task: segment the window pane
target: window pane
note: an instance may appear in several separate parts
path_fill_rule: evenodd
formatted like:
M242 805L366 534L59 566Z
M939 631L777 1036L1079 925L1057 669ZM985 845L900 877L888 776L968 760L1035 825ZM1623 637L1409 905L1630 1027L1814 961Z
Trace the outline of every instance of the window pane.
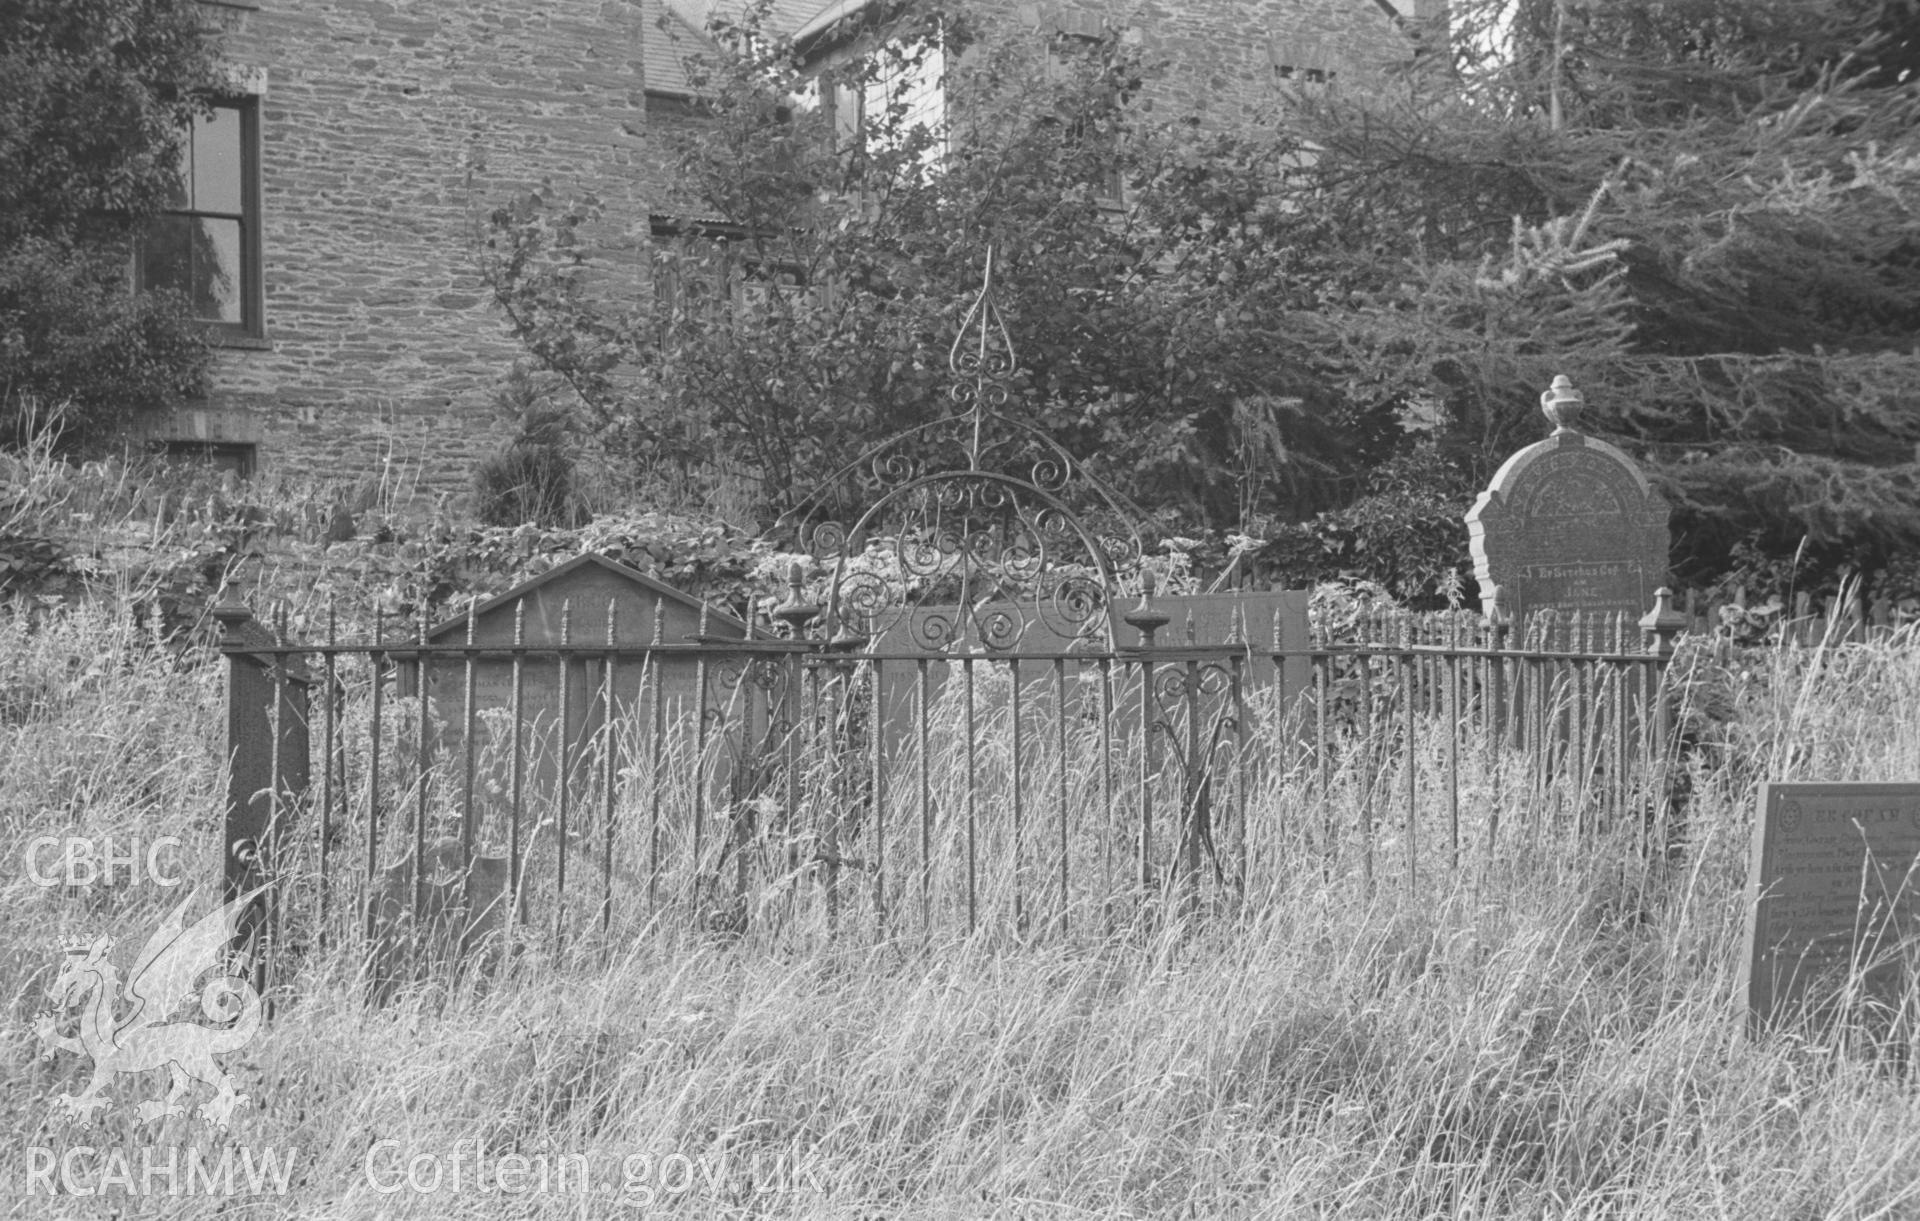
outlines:
M188 189L191 160L192 137L190 132L182 136L178 150L174 176L170 182L163 207L186 209L192 205Z
M193 220L193 281L190 294L194 316L208 320L235 323L241 322L241 231L239 222L200 217Z
M193 131L193 207L197 210L238 214L241 210L241 116L238 110L217 107L209 120L195 119Z
M150 289L170 289L184 293L188 292L191 279L191 264L189 238L191 227L190 218L178 216L161 216L150 222L139 247L141 286Z

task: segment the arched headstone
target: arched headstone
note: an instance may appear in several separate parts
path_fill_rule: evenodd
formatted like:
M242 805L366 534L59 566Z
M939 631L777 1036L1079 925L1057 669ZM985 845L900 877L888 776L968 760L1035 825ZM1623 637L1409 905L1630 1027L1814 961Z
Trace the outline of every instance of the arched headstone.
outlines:
M1636 620L1653 605L1655 591L1667 582L1670 507L1652 488L1637 464L1619 449L1575 430L1582 399L1563 375L1542 396L1543 410L1557 426L1553 435L1511 455L1467 514L1471 551L1485 613L1494 615L1496 595L1504 595L1502 609L1517 620L1542 610L1588 614L1628 613Z

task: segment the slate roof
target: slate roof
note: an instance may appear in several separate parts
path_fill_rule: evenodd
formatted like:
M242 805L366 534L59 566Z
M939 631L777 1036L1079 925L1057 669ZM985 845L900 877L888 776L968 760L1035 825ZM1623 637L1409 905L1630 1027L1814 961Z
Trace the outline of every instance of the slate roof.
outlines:
M682 58L709 44L699 25L693 23L679 10L690 6L670 3L666 0L643 0L645 27L642 37L643 66L646 93L676 97L689 97L692 93Z
M647 22L642 51L647 93L675 97L692 96L682 59L708 43L704 32L709 18L716 14L735 16L746 7L742 0L642 0ZM873 0L774 0L769 16L771 30L803 39L823 33L839 20L868 6Z

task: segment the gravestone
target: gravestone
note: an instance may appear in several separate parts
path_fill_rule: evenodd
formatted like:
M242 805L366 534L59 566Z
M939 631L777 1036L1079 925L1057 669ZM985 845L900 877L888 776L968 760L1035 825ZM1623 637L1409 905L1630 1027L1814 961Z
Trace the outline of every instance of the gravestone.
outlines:
M1867 993L1885 999L1905 987L1893 950L1898 939L1915 933L1920 902L1920 784L1856 783L1770 783L1763 785L1753 835L1741 985L1752 1029L1762 1029L1810 1001L1817 1012L1838 997L1853 963L1868 967L1861 981Z
M566 640L583 649L606 645L610 626L618 646L632 651L656 643L664 648L644 660L630 656L616 663L611 685L615 712L622 725L638 723L644 733L651 730L654 700L663 702L666 724L676 727L692 717L699 698L700 661L687 648L702 630L710 638L746 640L747 624L645 574L595 553L579 555L476 606L472 615L474 647L486 649L512 648L518 608L524 648L552 648ZM563 667L556 656L527 655L521 666L522 749L526 752L526 793L553 796L563 732L574 770L587 766L588 751L606 727L605 661L592 656L574 656ZM467 659L451 654L428 663L426 688L443 747L457 757L465 740ZM513 709L513 660L503 656L473 660L473 705L476 716L476 753L491 745L496 756L510 744L505 733L489 734L482 712ZM429 646L466 646L469 618L463 612L428 630ZM411 665L402 674L402 695L418 689Z
M1155 595L1152 604L1170 615L1169 623L1155 634L1157 646L1176 646L1191 641L1204 645L1241 641L1248 645L1243 672L1244 691L1249 695L1279 682L1282 693L1289 701L1305 689L1309 679L1309 661L1304 655L1284 658L1276 667L1275 648L1302 652L1310 647L1309 609L1311 590L1181 595ZM1121 648L1138 646L1140 633L1119 616L1114 637Z
M1095 715L1101 704L1094 659L1108 652L1105 632L1095 623L1087 635L1069 636L1027 608L989 604L968 615L956 606L917 607L903 613L874 640L872 652L895 660L880 662L883 734L889 753L913 739L919 687L919 662L900 655L928 656L927 696L930 707L956 672L947 664L970 656L989 664L1015 657L1021 660L1023 698L1029 707L1050 707L1064 686L1067 703L1065 715L1077 722ZM1152 605L1170 615L1169 623L1155 634L1156 647L1176 648L1189 642L1205 646L1238 642L1246 645L1241 665L1242 693L1248 700L1278 684L1283 701L1290 701L1306 689L1310 677L1305 655L1274 661L1276 630L1281 649L1304 650L1309 646L1308 590L1155 596ZM1133 667L1115 662L1112 712L1116 725L1133 726L1138 720L1137 692L1123 686ZM1113 644L1121 650L1140 646L1140 632L1121 617L1131 602L1118 597L1109 609ZM1022 624L1016 641L997 630L1006 624ZM1064 667L1056 670L1054 656L1066 655ZM981 638L996 639L997 648L986 647Z
M1471 550L1485 614L1494 616L1497 596L1517 623L1536 611L1577 612L1587 616L1625 612L1636 621L1652 607L1655 591L1667 582L1670 506L1653 490L1637 464L1617 448L1575 430L1583 400L1563 375L1541 396L1544 413L1557 425L1553 435L1510 456L1467 514Z

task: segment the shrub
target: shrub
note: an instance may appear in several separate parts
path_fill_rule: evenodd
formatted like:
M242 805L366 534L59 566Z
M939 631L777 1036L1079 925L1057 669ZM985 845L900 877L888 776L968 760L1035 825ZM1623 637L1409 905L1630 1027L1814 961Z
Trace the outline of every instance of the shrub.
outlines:
M577 524L573 491L573 462L560 446L518 439L481 464L476 473L477 514L484 525L509 526L530 522L543 527L570 527Z
M1259 556L1263 566L1281 573L1290 587L1313 586L1327 581L1376 583L1412 609L1434 609L1457 604L1468 587L1468 536L1464 518L1470 498L1463 474L1436 451L1424 448L1382 464L1370 477L1367 494L1345 508L1321 513L1312 520L1284 525L1267 541Z

